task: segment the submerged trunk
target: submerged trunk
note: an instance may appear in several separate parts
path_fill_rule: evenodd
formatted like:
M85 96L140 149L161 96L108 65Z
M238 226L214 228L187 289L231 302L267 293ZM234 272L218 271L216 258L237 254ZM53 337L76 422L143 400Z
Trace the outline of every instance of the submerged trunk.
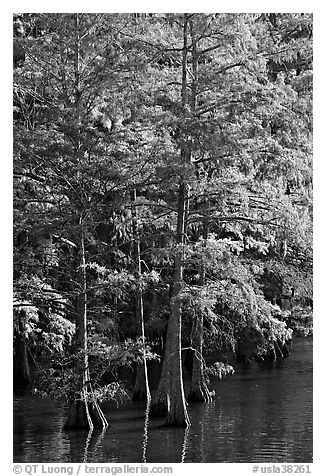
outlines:
M100 428L106 428L108 424L103 413L98 404L94 396L90 401L85 392L83 396L81 392L81 396L73 402L69 415L63 429L69 430L73 430L86 429L91 430L95 427Z
M88 363L87 348L87 293L86 264L84 238L82 221L80 222L81 228L80 253L80 262L79 277L81 289L77 302L76 323L76 350L78 354L78 361L76 371L79 378L78 387L76 390L75 399L71 407L69 415L64 427L69 430L76 429L87 429L91 430L95 427L106 428L108 423L103 413L98 404L91 385Z
M150 417L166 417L165 426L189 426L190 423L187 411L184 393L182 376L180 338L181 326L179 307L178 303L173 305L168 326L167 339L162 370L157 394L150 410Z

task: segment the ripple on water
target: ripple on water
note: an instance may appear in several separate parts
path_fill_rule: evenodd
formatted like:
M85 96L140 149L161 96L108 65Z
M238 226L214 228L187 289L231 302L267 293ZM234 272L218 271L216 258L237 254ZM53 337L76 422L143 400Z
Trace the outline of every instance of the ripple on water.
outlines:
M171 429L163 428L161 420L150 421L144 447L144 408L139 404L131 404L124 408L104 408L111 425L105 434L94 432L90 439L87 432L66 432L62 430L66 416L67 406L26 396L14 396L14 462L21 462L133 462L143 462L145 457L147 462L268 462L312 462L312 339L298 339L294 342L291 357L266 368L259 366L243 369L227 380L213 382L212 386L216 392L216 400L210 404L191 404L189 408L192 424L189 432L179 428Z

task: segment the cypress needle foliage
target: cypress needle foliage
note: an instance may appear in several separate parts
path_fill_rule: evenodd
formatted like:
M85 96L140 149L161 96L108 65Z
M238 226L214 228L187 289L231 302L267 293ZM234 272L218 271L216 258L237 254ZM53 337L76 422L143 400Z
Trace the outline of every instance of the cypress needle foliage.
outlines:
M32 382L37 391L74 400L74 416L70 416L70 427L107 424L97 401L126 397L126 389L119 384L119 369L126 367L142 369L145 361L161 357L162 374L150 413L165 416L167 425L189 425L182 369L186 348L191 352L192 378L189 400L211 400L207 375L226 376L233 369L221 361L208 368L204 357L232 352L239 360L272 359L288 356L294 322L312 313L312 17L308 14L36 14L14 14L14 204L15 372L19 383Z

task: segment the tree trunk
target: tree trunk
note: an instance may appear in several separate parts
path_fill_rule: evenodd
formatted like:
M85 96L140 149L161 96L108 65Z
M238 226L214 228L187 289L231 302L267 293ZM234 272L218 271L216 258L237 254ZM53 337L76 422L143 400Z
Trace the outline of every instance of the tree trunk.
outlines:
M178 222L177 240L179 245L176 253L171 302L171 312L168 324L165 349L162 370L156 397L151 407L150 416L166 417L165 426L189 426L190 422L186 406L183 384L182 372L181 349L181 301L180 297L181 285L183 274L183 251L185 224L186 200L186 187L184 182L181 182L179 188L179 199Z
M132 400L135 401L146 401L147 399L146 383L145 370L144 363L139 363L137 364L136 377L134 391L132 396Z
M80 240L80 261L79 266L78 279L80 286L80 292L77 299L76 320L76 350L78 357L76 370L79 380L74 401L64 428L69 430L85 428L91 430L95 427L107 428L108 423L96 400L90 380L87 351L87 313L88 311L86 265L83 213L82 211L79 218ZM75 41L74 60L74 106L76 114L77 132L76 152L81 154L81 129L80 110L81 106L80 101L81 94L80 75L80 16L77 12L74 16Z
M86 267L84 236L82 219L80 219L81 234L80 247L80 258L79 277L81 289L77 302L76 323L76 349L78 356L76 371L79 378L78 388L76 390L75 399L73 403L67 420L64 426L66 430L79 429L87 429L91 430L95 427L106 428L108 423L96 400L91 384L88 364L87 345L87 290Z
M187 401L190 402L196 401L207 402L212 402L212 397L207 387L206 380L204 374L204 360L202 355L203 341L203 313L199 312L195 319L194 338L193 336L192 346L194 350L193 361L192 376L191 385L188 396Z
M190 422L187 410L187 404L185 399L183 383L181 351L181 299L180 294L182 287L184 260L184 248L186 228L186 216L188 203L189 189L185 177L185 171L179 182L177 232L176 240L177 244L174 267L174 271L171 302L171 311L168 323L164 357L160 380L155 400L150 411L150 416L166 416L165 426L190 426ZM188 46L188 29L189 15L184 13L183 32L182 77L181 99L184 119L187 114L187 68ZM190 161L190 153L187 141L183 140L180 146L181 160L185 170Z
M28 386L30 382L30 371L28 359L26 337L25 338L26 326L26 319L25 312L21 310L19 313L18 327L19 327L18 331L15 336L14 345L13 372L13 381L14 385L18 387L23 388Z
M140 243L138 223L137 212L134 205L132 209L133 232L135 241L135 252L136 268L135 275L138 281L137 300L137 315L140 326L140 331L142 342L143 358L143 362L137 366L136 385L132 399L135 401L138 400L143 400L149 403L151 400L151 396L149 386L148 373L146 357L146 349L145 328L144 315L143 292L142 278L141 257ZM137 195L136 188L132 190L132 201L135 206Z
M203 345L203 322L204 312L202 308L201 308L196 315L193 335L192 340L192 346L194 350L193 357L192 380L190 389L187 400L188 402L193 401L212 402L212 396L208 389L204 372ZM203 289L205 285L205 269L204 260L202 260L200 275L200 285ZM203 252L206 245L206 241L208 236L208 224L206 220L203 224Z

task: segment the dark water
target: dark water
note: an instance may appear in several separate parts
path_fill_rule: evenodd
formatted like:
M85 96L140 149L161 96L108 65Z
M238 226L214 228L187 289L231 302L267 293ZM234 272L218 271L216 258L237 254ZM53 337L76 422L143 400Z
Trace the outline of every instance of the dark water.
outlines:
M189 431L182 429L168 429L160 426L163 421L157 420L150 421L147 437L144 441L144 407L140 404L130 403L127 407L115 409L111 407L104 409L111 427L103 434L94 431L90 438L86 432L66 432L62 430L66 415L65 405L29 397L14 397L14 462L111 462L122 463L147 461L151 463L178 462L311 462L312 458L312 338L297 338L294 343L291 356L266 368L258 365L248 368L237 368L237 374L225 381L211 382L217 396L212 404L191 404L189 408L192 425Z

